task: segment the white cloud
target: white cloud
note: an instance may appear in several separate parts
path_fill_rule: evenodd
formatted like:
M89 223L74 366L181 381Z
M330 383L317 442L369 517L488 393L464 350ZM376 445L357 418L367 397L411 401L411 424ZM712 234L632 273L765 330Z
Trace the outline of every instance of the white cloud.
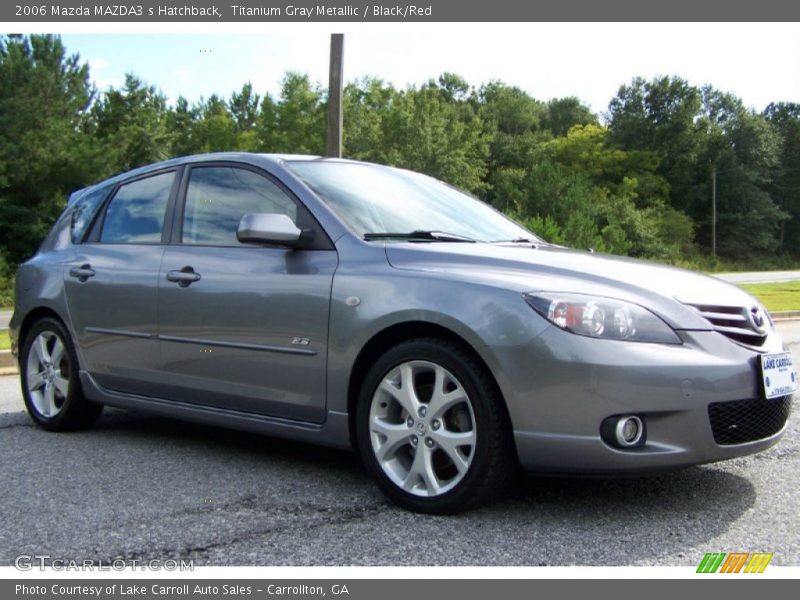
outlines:
M108 69L112 65L109 61L103 58L97 57L91 57L86 59L90 66L91 71L95 72L104 70Z

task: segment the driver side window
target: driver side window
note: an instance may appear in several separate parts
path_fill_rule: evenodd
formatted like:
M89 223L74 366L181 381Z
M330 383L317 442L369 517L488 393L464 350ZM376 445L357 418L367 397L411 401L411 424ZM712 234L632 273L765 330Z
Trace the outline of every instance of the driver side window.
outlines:
M212 167L195 167L191 170L184 211L182 233L182 243L187 244L232 246L241 244L237 239L237 230L242 217L250 213L270 213L287 215L297 225L298 208L295 202L276 184L262 175L246 169L231 167L216 166Z

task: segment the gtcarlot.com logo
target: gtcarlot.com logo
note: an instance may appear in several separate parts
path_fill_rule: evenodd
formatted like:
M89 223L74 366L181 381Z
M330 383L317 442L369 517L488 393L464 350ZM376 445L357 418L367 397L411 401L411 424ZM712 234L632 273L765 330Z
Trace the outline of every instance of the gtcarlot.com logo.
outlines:
M773 553L753 553L742 552L738 553L706 553L696 571L698 573L763 573L773 556Z
M160 560L156 559L145 560L133 559L114 559L109 561L95 560L81 560L53 558L46 554L26 554L15 557L14 566L17 570L25 571L50 569L56 571L123 571L128 569L141 570L190 571L194 569L193 560L175 559Z

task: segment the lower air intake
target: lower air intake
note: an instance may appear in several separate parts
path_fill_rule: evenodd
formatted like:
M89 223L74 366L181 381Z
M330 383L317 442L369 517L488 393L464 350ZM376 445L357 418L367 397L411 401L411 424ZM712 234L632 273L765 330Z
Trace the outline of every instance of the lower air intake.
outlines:
M791 408L791 395L770 400L753 399L713 403L708 406L709 416L715 442L720 445L735 445L767 438L779 432L784 426L789 416Z

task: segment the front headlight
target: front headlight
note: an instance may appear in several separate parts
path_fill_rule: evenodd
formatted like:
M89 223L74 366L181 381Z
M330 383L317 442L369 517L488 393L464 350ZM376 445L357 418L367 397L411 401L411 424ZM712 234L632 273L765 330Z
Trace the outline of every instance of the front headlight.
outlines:
M632 303L615 299L572 293L533 292L522 295L526 302L543 317L560 328L575 334L594 338L640 342L675 344L682 344L681 340L669 325L647 309Z

